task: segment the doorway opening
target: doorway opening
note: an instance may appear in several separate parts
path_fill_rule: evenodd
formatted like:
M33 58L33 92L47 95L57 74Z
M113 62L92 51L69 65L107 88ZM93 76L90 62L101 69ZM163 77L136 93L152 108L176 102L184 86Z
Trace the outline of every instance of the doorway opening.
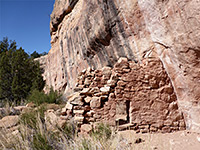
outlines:
M128 101L130 100L126 101L126 108L127 120L126 118L128 124L130 121L130 101Z

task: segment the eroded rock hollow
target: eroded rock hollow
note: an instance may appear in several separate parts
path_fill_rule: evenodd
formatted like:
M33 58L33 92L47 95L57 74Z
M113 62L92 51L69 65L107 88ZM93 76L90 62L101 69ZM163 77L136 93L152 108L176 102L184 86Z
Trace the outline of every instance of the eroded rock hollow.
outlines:
M51 15L51 20L50 25L51 29L51 49L48 54L43 60L45 70L44 77L48 86L53 86L54 89L68 93L75 87L76 79L79 73L86 68L90 67L95 69L99 69L105 66L112 67L120 57L125 57L141 65L144 58L153 57L160 59L173 87L177 100L180 112L183 112L187 128L200 132L200 42L200 0L152 0L148 1L142 0L68 0L55 0L54 10Z

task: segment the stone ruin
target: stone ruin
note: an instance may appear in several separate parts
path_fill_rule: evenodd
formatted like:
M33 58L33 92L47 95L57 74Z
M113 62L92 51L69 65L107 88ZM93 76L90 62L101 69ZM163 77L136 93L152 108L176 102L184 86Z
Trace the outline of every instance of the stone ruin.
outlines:
M118 130L131 129L135 130L137 133L160 132L164 133L187 129L186 128L184 118L182 113L179 109L176 95L169 77L165 70L161 61L157 58L149 58L142 60L141 64L130 61L126 58L120 58L113 68L109 67L104 67L100 70L96 70L89 68L82 71L79 75L76 86L73 94L67 97L67 104L62 110L62 114L67 117L72 116L74 120L80 128L87 126L89 129L99 122L103 122L110 125L118 128Z

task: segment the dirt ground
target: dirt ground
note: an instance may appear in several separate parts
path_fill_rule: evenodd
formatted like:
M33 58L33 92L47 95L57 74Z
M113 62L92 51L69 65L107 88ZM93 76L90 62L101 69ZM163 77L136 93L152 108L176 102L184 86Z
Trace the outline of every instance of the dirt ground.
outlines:
M122 141L126 141L126 144L130 145L132 148L130 149L137 150L200 150L200 134L187 131L181 131L172 133L168 133L162 134L163 133L149 134L137 134L133 131L131 130L127 130L125 131L120 131L119 133L121 140Z

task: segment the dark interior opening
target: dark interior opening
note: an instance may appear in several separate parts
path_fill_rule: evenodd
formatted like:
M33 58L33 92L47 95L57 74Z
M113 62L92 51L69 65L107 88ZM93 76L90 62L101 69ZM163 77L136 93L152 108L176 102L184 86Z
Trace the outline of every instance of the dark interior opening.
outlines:
M130 116L129 112L130 106L130 101L126 101L126 109L127 119L127 123L131 122L130 121Z

